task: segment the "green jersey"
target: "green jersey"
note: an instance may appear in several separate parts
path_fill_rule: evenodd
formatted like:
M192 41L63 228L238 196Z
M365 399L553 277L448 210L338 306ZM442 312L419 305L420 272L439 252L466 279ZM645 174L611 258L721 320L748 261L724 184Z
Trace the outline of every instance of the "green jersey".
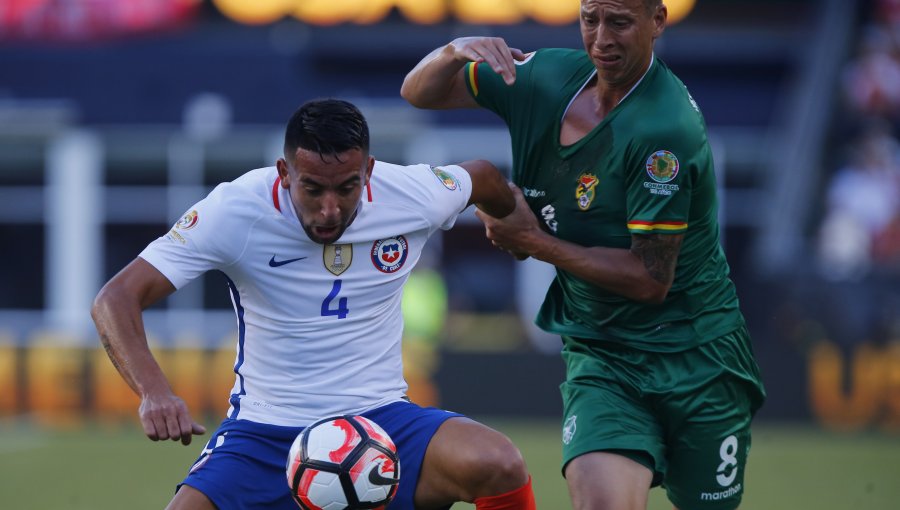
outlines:
M513 154L512 179L523 191L530 207L551 233L561 239L586 247L629 248L633 234L684 234L673 284L663 304L649 304L633 301L589 283L559 268L535 322L543 329L560 335L625 343L639 349L662 352L681 351L737 330L744 323L719 238L715 174L703 116L681 81L657 57L634 89L589 133L571 146L559 144L562 120L575 95L595 76L594 66L584 50L546 49L529 54L523 62L517 62L515 85L509 86L488 66L470 62L465 69L469 92L481 106L493 111L506 121L512 138Z

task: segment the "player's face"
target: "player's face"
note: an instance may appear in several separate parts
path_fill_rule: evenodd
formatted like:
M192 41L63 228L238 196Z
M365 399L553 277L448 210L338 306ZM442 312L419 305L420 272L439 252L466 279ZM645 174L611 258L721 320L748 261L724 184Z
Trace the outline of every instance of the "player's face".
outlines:
M654 7L650 13L645 6L644 0L581 0L580 26L584 46L597 69L600 82L613 87L630 88L643 75L650 63L654 41L664 30L667 11L664 5Z
M292 203L296 210L303 228L311 240L318 243L329 244L337 241L355 217L363 189L369 181L375 159L359 149L351 149L336 156L322 155L314 151L298 148L291 161L279 158L277 165L283 187L289 189Z

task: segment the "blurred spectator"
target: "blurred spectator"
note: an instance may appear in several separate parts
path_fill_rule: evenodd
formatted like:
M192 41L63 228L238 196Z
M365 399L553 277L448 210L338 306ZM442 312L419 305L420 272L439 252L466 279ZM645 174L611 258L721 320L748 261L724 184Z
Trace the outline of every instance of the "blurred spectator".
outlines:
M80 41L123 36L139 33L174 28L190 22L202 6L201 1L193 0L0 0L0 40L16 39L53 41L58 40Z
M844 66L841 85L847 107L835 127L838 138L852 140L841 155L829 150L832 162L839 158L843 162L826 170L834 171L827 188L823 218L817 233L817 269L821 279L810 281L802 300L809 313L824 325L831 340L851 350L861 342L881 343L893 339L900 320L897 312L900 292L900 145L895 134L900 127L900 0L874 0L867 5L869 24L860 31L857 55Z
M847 163L838 169L830 182L826 198L826 209L818 240L818 268L825 287L814 284L815 294L807 296L810 305L825 324L834 341L849 348L863 342L885 342L891 337L890 331L899 326L897 313L900 248L900 147L887 122L881 119L866 126L861 136L851 144Z
M885 123L879 122L870 125L850 149L850 159L847 165L837 171L830 184L827 194L827 207L819 238L820 267L825 278L831 280L858 280L868 273L873 264L895 262L900 256L900 146Z
M877 0L875 11L876 19L883 21L894 29L896 35L896 29L900 27L900 0Z
M876 239L873 248L873 257L879 265L890 269L892 273L900 275L900 211L896 211L888 225ZM876 22L883 23L890 37L893 47L894 62L900 62L900 0L876 0L875 13ZM895 89L900 89L900 83L895 82L893 85Z
M842 81L844 94L849 104L852 114L861 114L867 116L879 116L889 119L896 124L900 124L900 49L891 29L882 23L865 28L858 56L849 62L843 72Z

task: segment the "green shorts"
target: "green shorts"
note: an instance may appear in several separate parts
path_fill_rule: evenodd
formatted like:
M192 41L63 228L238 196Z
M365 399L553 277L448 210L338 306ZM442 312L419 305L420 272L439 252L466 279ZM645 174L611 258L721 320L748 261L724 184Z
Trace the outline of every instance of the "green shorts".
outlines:
M597 451L612 451L626 456L648 467L654 474L654 485L663 484L670 500L681 510L732 510L739 506L744 487L744 472L751 441L750 425L752 417L766 398L746 327L734 332L690 350L671 353L640 351L618 344L564 336L563 358L567 369L567 381L561 385L564 408L563 437L563 473L568 462L581 455Z

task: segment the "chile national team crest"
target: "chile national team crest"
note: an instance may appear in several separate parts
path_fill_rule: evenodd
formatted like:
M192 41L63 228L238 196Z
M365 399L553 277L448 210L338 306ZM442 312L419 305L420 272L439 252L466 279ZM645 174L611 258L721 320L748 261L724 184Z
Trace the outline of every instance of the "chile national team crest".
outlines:
M396 237L379 240L374 242L371 252L372 261L375 267L380 271L384 273L393 273L399 270L404 264L407 258L408 252L408 245L406 239L402 236L396 236Z
M581 211L587 210L597 194L595 189L599 181L597 177L591 174L586 173L579 176L578 183L575 194L579 208Z

